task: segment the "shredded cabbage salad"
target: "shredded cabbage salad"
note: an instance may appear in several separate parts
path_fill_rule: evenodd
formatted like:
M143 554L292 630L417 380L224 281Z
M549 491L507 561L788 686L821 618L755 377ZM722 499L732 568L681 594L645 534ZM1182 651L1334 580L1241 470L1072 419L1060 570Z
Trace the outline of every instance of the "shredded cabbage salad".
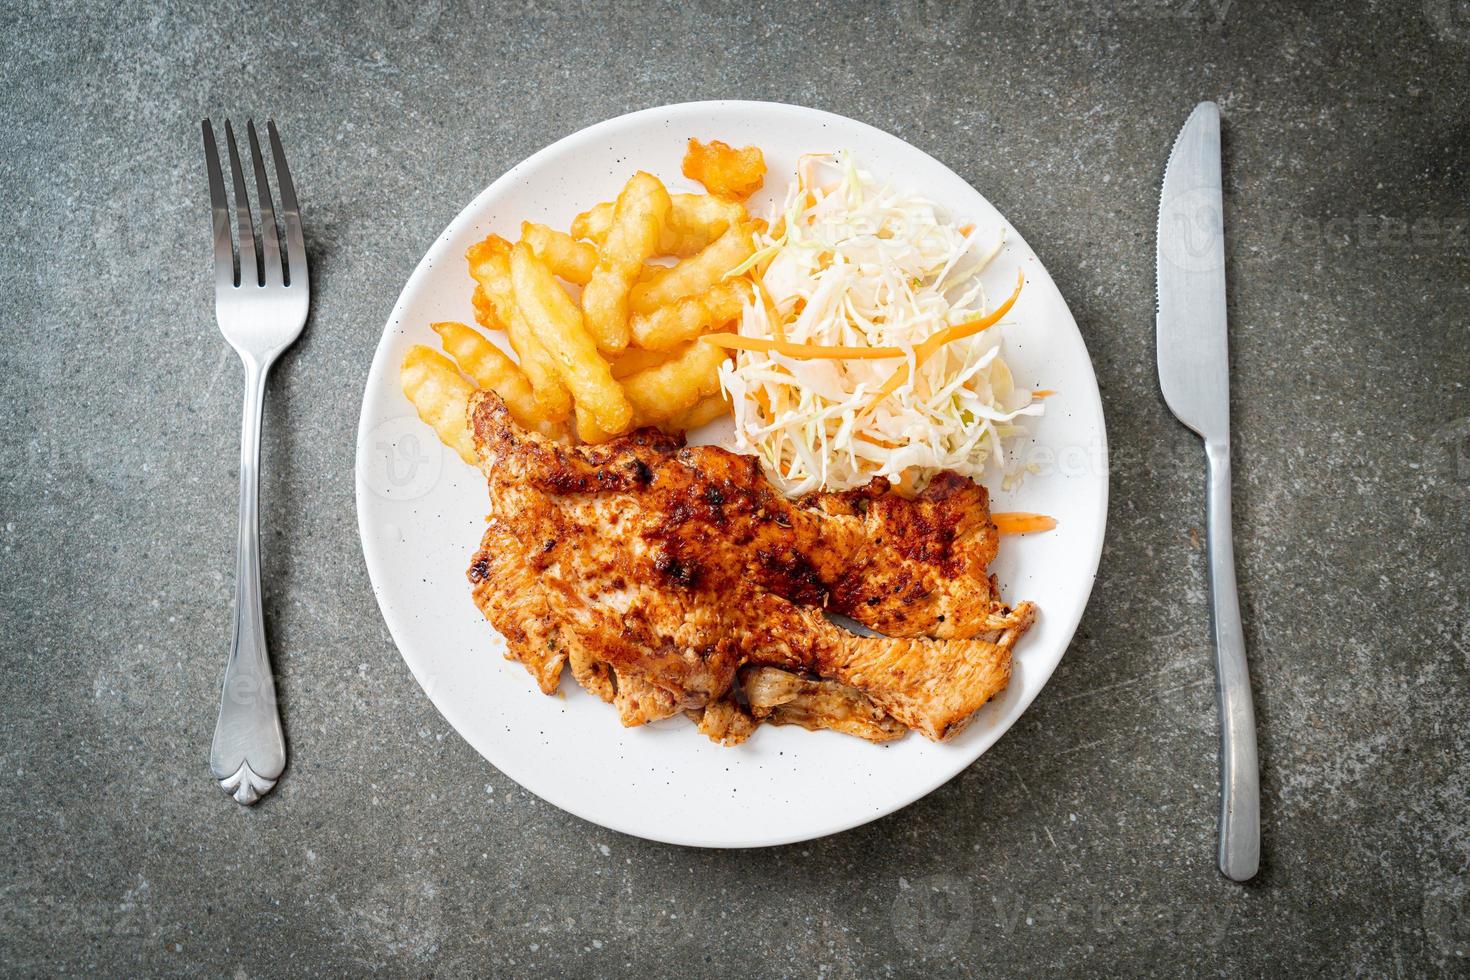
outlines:
M991 311L980 276L1004 245L1004 228L961 228L942 217L935 204L912 192L879 182L844 154L803 156L794 182L755 255L729 275L749 272L756 283L738 326L741 336L827 346L898 347L907 359L908 376L894 392L875 402L881 388L905 363L904 359L794 358L775 351L742 351L721 370L721 382L735 409L734 451L758 456L768 477L787 495L860 487L879 475L908 490L918 490L938 471L948 469L977 479L992 459L1005 468L1007 443L1022 432L1017 417L1043 413L1032 392L1017 388L1002 355L998 331L988 330L945 344L916 367L915 347L944 328L971 321Z

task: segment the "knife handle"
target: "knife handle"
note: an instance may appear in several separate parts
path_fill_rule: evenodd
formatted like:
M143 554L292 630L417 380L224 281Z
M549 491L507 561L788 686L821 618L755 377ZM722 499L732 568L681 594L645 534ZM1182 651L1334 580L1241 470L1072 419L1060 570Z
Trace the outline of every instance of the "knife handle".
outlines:
M1209 484L1207 500L1207 544L1211 593L1211 614L1216 655L1217 689L1221 726L1221 807L1219 829L1219 868L1226 877L1243 882L1256 874L1259 862L1259 777L1252 697L1236 583L1232 540L1230 451L1228 442L1206 441Z

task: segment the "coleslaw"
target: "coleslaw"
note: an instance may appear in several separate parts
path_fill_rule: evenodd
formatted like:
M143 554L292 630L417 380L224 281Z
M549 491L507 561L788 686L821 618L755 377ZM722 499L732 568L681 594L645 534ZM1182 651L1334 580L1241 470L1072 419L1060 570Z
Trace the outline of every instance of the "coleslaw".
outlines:
M1004 228L959 227L944 218L934 203L910 191L879 183L847 154L803 156L794 182L754 255L728 275L751 274L755 286L740 318L738 346L736 359L722 367L721 384L734 407L733 451L759 456L768 478L788 495L857 488L880 476L907 490L919 490L935 473L946 469L977 479L992 461L1005 468L1008 444L1020 433L1019 418L1043 413L1038 393L1017 388L1003 356L1000 338L984 329L1007 312L1015 297L993 310L979 277L1004 246ZM843 350L816 357L813 346Z

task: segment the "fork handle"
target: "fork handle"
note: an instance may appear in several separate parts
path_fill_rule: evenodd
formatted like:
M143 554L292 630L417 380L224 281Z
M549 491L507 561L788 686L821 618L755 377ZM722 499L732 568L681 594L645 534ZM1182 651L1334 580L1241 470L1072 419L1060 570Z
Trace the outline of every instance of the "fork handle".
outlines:
M1206 445L1209 480L1207 503L1207 543L1211 597L1211 615L1216 656L1217 690L1221 728L1221 806L1219 826L1219 868L1226 877L1243 882L1256 874L1259 862L1259 778L1253 705L1235 575L1232 533L1230 452L1228 442L1209 441Z
M239 525L232 643L224 677L220 709L210 757L211 771L223 789L242 805L251 805L274 786L286 763L285 743L276 702L275 686L265 639L259 568L258 517L258 469L265 384L270 364L241 355L246 370L240 465Z

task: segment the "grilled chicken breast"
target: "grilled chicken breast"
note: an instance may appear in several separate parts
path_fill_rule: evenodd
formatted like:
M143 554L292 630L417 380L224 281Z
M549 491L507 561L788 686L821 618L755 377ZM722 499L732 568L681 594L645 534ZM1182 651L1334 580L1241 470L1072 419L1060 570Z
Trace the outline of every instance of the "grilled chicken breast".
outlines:
M934 740L951 736L1008 683L1012 647L1035 619L1032 605L1005 606L987 569L998 543L985 489L955 474L943 474L915 499L905 499L880 480L861 490L787 500L762 476L757 460L712 447L692 447L654 430L640 430L603 445L566 447L518 427L496 395L480 391L470 403L471 424L491 499L486 531L468 572L475 601L507 642L507 655L525 665L544 692L553 693L566 666L583 686L616 706L624 725L636 725L686 712L718 742L741 742L761 720L840 730L880 741L912 729ZM824 613L840 613L883 635L863 637L829 622Z

